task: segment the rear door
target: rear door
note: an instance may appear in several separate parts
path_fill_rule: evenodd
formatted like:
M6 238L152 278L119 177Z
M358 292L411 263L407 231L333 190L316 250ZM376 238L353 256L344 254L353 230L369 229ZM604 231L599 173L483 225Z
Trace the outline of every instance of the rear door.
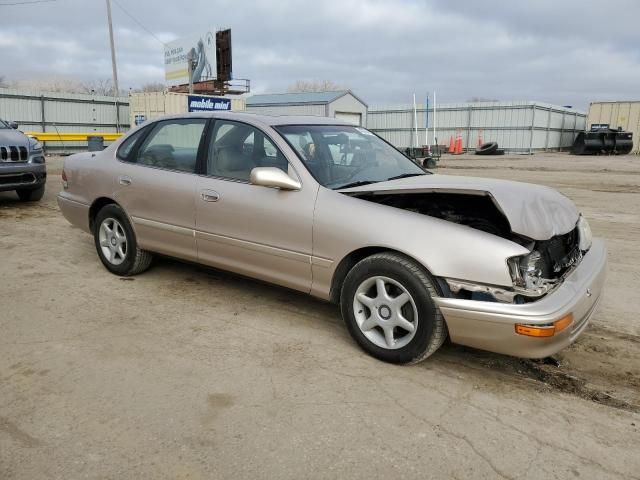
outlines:
M198 181L196 200L196 237L199 261L204 263L306 292L311 289L312 226L314 205L317 193L317 185L303 185L300 191L288 191L249 184L251 170L255 167L277 167L299 180L297 174L273 139L259 128L240 122L217 119L210 132L206 154L206 172Z
M195 195L197 180L196 165L207 120L195 118L158 121L140 142L129 151L123 153L122 163L117 181L119 187L115 200L123 206L133 222L139 244L144 249L191 260L197 260L197 254L194 236L195 220Z

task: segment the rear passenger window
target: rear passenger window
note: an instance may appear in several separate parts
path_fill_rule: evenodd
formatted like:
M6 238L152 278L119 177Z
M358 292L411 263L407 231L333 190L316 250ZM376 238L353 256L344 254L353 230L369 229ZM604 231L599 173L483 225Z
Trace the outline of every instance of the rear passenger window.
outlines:
M130 136L122 143L118 149L117 153L117 157L123 160L131 160L130 156L134 146L143 135L147 131L148 127L146 128L142 128L135 133Z
M206 122L204 119L179 119L169 121L159 122L138 150L136 160L138 164L147 165L160 168L191 173L195 173L196 167L197 153Z

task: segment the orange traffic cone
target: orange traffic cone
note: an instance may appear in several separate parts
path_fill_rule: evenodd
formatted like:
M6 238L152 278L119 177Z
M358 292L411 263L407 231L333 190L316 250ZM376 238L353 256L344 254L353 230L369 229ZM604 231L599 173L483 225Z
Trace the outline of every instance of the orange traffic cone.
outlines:
M462 150L462 137L461 135L457 137L456 141L454 154L458 155L463 153Z
M454 139L453 136L450 136L450 139L448 151L447 153L453 154L455 149Z

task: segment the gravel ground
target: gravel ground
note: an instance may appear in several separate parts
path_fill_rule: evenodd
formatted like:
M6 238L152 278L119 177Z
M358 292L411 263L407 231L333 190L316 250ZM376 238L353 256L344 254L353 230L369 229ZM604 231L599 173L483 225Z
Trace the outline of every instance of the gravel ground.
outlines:
M437 170L441 173L505 178L551 185L572 198L590 220L595 235L607 239L610 263L605 300L581 340L552 360L535 363L447 344L427 362L411 367L390 366L364 355L348 337L337 308L300 294L195 265L161 258L149 272L129 280L110 275L97 259L91 237L70 226L56 209L55 196L60 189L61 159L50 158L48 190L42 203L21 205L13 194L0 195L0 479L79 478L484 478L534 479L539 478L640 478L640 335L638 286L640 278L640 157L573 157L559 153L526 156L480 158L471 156L445 157Z

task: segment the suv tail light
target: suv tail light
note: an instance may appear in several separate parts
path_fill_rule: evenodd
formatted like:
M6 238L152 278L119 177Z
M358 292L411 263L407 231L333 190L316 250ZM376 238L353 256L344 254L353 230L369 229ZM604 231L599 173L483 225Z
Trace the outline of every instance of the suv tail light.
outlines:
M68 181L66 173L64 169L63 168L62 175L62 180L63 188L66 189L68 188Z

